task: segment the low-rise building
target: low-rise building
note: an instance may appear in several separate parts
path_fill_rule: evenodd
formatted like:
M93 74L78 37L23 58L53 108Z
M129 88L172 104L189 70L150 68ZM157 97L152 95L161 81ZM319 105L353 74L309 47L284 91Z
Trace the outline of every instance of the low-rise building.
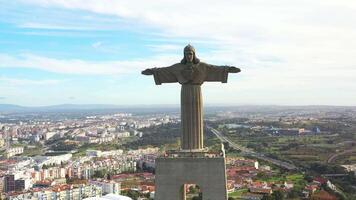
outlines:
M13 175L6 175L4 178L4 191L5 193L15 191L15 176Z
M12 147L14 148L10 148L6 150L6 157L8 158L12 157L16 155L22 154L24 150L24 147Z
M113 181L105 180L90 180L89 183L90 184L94 185L99 186L102 188L102 193L105 194L103 195L112 193L115 194L120 194L121 186L121 184L117 182Z
M26 199L37 200L49 200L54 199L67 200L80 200L85 198L94 197L98 197L102 196L102 191L101 187L94 185L87 185L81 184L83 185L59 185L44 189L38 189L38 188L30 190L23 192L15 192L7 194L7 199L10 200Z

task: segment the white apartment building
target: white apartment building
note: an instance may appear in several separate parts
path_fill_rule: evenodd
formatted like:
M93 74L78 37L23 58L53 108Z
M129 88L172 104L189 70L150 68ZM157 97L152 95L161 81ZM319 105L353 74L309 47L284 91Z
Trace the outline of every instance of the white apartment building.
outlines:
M90 184L94 185L99 186L103 189L102 190L103 195L108 194L120 194L121 186L121 184L117 182L113 181L103 180L90 180L89 183Z

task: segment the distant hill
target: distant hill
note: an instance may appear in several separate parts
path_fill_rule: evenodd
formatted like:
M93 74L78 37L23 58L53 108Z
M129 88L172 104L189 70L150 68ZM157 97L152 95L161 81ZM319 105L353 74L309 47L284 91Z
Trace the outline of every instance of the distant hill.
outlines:
M60 111L79 110L85 110L104 109L111 109L118 108L118 106L110 105L94 105L96 104L90 105L83 105L67 104L48 106L29 107L10 104L0 104L0 112L24 112L43 111Z
M0 112L10 112L17 111L26 110L27 108L28 107L18 106L20 105L6 104L0 104Z
M109 109L120 108L121 106L114 105L98 104L62 104L58 105L46 106L38 107L34 107L41 110L84 110L101 109Z
M0 104L0 113L7 113L40 112L65 112L88 111L110 111L131 112L135 113L138 112L142 113L149 112L179 112L180 108L180 105L167 104L163 105L123 105L101 104L64 104L48 106L42 106L32 107L22 106L10 104ZM340 111L351 110L356 111L356 107L352 106L320 106L316 105L306 106L288 106L266 105L238 105L240 106L232 105L214 105L208 104L204 106L204 113L228 110L238 112L257 112L264 113L268 112L285 111L293 111L297 110L302 111L314 111L318 110L329 111Z
M36 106L32 107L15 105L11 104L0 104L0 113L6 113L39 112L61 112L82 111L107 110L128 111L132 111L136 112L140 111L144 112L150 110L150 111L155 110L178 110L180 106L176 105L130 105L132 106L126 105L121 105L99 104L64 104L48 106Z

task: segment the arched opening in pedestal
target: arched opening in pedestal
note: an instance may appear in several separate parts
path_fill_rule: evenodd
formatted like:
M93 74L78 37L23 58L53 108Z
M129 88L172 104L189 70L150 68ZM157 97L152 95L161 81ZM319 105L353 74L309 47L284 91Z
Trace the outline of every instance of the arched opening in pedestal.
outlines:
M201 188L196 184L186 183L182 185L180 189L181 193L181 200L202 200L203 198L203 194Z

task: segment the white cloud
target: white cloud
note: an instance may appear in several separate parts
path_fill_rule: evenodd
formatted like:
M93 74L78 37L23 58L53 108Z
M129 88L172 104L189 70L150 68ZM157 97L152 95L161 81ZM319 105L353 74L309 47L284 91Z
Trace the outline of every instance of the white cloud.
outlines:
M173 60L175 60L175 56L170 55L166 55L152 58L133 61L105 61L101 62L97 61L88 61L77 59L58 59L35 55L30 54L26 54L20 55L16 57L5 54L0 54L0 67L7 68L29 68L42 70L52 72L66 74L89 75L119 75L133 73L137 73L139 74L141 70L155 66L167 66L173 64Z
M19 25L19 28L24 28L37 29L41 29L58 30L63 30L78 31L89 30L93 30L93 28L90 28L86 26L79 27L81 26L59 25L48 24L36 23L24 23ZM98 27L94 28L97 29L97 28Z
M261 95L261 101L268 97L262 95L268 93L283 102L285 95L292 95L291 99L301 100L297 96L305 98L300 101L316 100L312 94L330 99L329 102L340 102L337 97L349 99L349 104L355 100L356 92L356 56L356 1L342 0L315 0L311 1L303 0L296 1L280 0L263 1L259 0L221 1L210 0L190 1L167 1L159 0L155 1L87 0L25 0L21 2L48 8L58 8L73 11L84 11L116 19L108 22L109 26L105 25L104 20L101 26L86 23L82 26L76 26L82 29L87 29L107 30L113 27L122 25L133 30L139 30L143 27L149 27L149 31L143 33L152 36L147 47L159 54L157 57L147 58L145 60L97 62L71 59L71 60L49 58L36 55L22 55L17 57L6 55L0 55L0 67L30 67L54 72L72 74L86 74L119 75L125 73L135 73L147 67L164 66L180 61L181 55L167 55L163 53L176 51L183 44L190 42L195 45L199 56L202 60L213 64L236 65L242 68L242 73L236 76L231 76L231 84L224 85L227 91L234 93L240 92L246 95L253 95L244 99L250 99ZM34 28L71 29L75 30L76 25L82 23L83 19L76 24L74 17L72 23L64 23L57 20L37 24L33 22L26 26ZM208 85L208 87L217 92L221 89L220 85ZM94 43L93 47L102 48L102 43ZM346 91L344 96L338 94L342 91ZM199 52L207 47L209 51ZM227 100L232 99L233 95Z
M314 67L317 60L327 60L336 64L347 63L356 63L354 56L356 49L356 11L356 2L342 0L337 2L330 0L308 1L304 0L298 1L287 1L283 0L265 1L259 0L245 1L221 1L217 2L212 0L196 1L142 1L134 0L130 1L112 0L99 1L95 0L27 0L24 2L46 7L54 7L93 12L101 15L114 16L121 20L119 24L131 24L131 29L139 29L140 25L156 28L156 32L149 32L157 35L167 40L166 44L160 45L158 49L156 44L147 45L155 51L167 51L177 49L177 44L172 44L172 41L182 41L197 44L204 41L211 49L227 52L231 56L230 61L234 57L242 57L252 62L260 59L260 64L264 64L263 58L277 58L286 62L297 64L302 67L308 68L312 62Z
M182 46L180 45L167 44L159 45L155 45L151 44L153 45L147 45L147 47L156 52L161 53L169 52L174 51L181 50L182 52Z
M298 26L302 28L309 25L318 25L314 28L327 25L332 26L344 26L345 24L352 25L352 18L347 18L354 16L353 8L356 8L355 2L345 0L336 2L331 0L308 1L304 0L299 1L277 0L267 2L262 0L242 1L221 1L217 2L213 0L187 1L165 1L161 0L151 1L146 1L134 0L130 1L116 0L105 0L101 1L93 0L27 0L22 2L31 3L46 7L57 7L75 10L82 10L102 14L116 16L130 20L135 20L135 23L144 23L161 28L166 32L178 36L190 36L195 35L200 37L205 36L210 38L215 36L210 33L215 33L219 36L224 36L229 35L233 37L232 33L248 33L251 31L260 34L267 34L273 32L279 32L294 27L293 29Z
M99 41L92 44L93 49L94 48L100 48L98 47L102 46L102 42Z
M45 85L43 86L51 85L55 85L63 82L62 80L48 79L40 80L24 79L12 78L4 77L0 77L0 82L1 84L1 81L4 86L5 84L9 87L10 86L28 86L33 85L38 86Z

